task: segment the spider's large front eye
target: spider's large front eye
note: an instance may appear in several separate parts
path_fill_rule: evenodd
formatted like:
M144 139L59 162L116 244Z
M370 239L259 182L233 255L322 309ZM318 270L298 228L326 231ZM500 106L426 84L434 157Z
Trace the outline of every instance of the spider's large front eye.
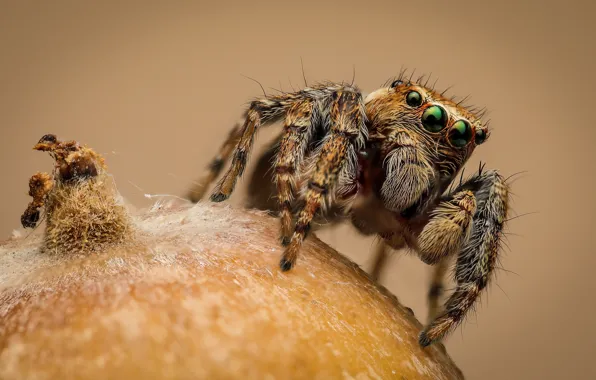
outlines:
M449 131L449 140L452 145L456 147L463 147L467 145L471 141L472 137L472 129L468 122L462 120L458 120L460 121L455 122Z
M447 116L446 112L443 108L439 106L433 105L425 110L422 116L422 123L425 129L431 132L435 133L441 131L446 125L447 120Z
M409 106L414 107L419 107L422 103L422 97L420 93L416 91L410 91L406 96L406 102Z
M475 144L478 145L482 144L486 139L486 132L482 129L477 129L475 133Z

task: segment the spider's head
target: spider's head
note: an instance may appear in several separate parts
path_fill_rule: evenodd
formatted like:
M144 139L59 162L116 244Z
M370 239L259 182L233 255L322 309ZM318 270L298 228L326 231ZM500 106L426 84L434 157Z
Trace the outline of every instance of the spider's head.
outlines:
M489 136L488 128L482 121L480 117L464 106L449 99L430 89L418 84L405 82L399 79L394 81L390 86L379 89L368 95L365 101L368 115L373 130L391 128L394 132L405 130L419 135L430 143L453 151L452 154L466 157L470 155L476 146L485 142Z
M401 80L395 80L390 86L381 88L368 95L365 101L370 141L376 144L385 170L387 179L383 184L384 199L394 195L400 181L408 181L412 186L409 197L404 196L401 201L394 202L392 209L399 209L407 205L420 194L429 192L431 188L441 190L461 169L476 147L488 139L488 129L481 117L462 105L446 98L433 90L422 85Z

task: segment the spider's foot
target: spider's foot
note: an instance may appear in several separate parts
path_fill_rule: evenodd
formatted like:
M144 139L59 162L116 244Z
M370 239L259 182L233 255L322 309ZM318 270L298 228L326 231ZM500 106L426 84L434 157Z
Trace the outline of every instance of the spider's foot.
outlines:
M224 201L229 198L229 195L227 195L221 192L216 192L212 194L210 198L212 202L220 202Z
M424 348L429 346L432 342L432 341L428 336L426 331L422 331L419 336L419 342L420 346Z
M286 272L290 270L295 266L298 256L298 252L300 248L301 243L297 240L292 239L287 247L284 252L280 261L280 267L283 272Z
M280 261L280 269L284 272L286 272L292 269L295 263L291 260L289 260L284 257L282 257L282 259Z

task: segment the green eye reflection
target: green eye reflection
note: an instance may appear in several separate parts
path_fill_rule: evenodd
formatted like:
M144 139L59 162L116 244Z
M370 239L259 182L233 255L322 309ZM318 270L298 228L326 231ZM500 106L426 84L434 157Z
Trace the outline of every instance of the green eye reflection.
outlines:
M425 129L431 132L435 133L441 131L446 125L447 120L447 116L446 112L442 107L434 105L435 106L428 107L424 112L422 116L422 123Z
M481 129L477 129L475 135L475 144L479 145L483 143L486 139L486 133L485 131Z
M416 91L410 91L406 96L406 102L409 106L413 107L417 107L421 105L422 103L422 98L421 94Z
M452 145L456 147L463 147L467 145L471 141L472 137L472 129L470 125L466 121L460 120L455 122L451 128L449 132L449 140Z

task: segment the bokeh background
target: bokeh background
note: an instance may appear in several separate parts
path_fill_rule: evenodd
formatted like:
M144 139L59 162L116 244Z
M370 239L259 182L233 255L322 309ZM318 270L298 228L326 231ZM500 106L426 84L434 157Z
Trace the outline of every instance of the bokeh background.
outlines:
M527 170L513 185L515 214L534 213L510 221L508 247L502 254L503 267L474 316L447 340L448 350L470 379L593 379L596 326L593 322L596 287L594 244L595 133L593 104L596 29L593 22L596 6L592 1L361 1L312 1L273 2L225 1L0 1L0 185L0 237L19 229L19 218L28 201L27 182L33 172L51 170L50 158L30 149L43 134L53 133L91 145L104 154L124 198L139 208L155 202L144 194L183 196L213 155L248 101L262 92L257 84L243 76L255 78L266 87L286 90L303 85L302 59L307 80L351 80L355 68L357 85L370 92L404 67L438 78L437 88L453 85L451 94L472 95L470 102L489 107L493 130L491 140L477 150L468 167L475 168L480 159L507 175ZM380 281L424 319L429 268L415 258L395 252ZM367 269L372 265L372 240L359 237L350 226L321 231L319 236ZM280 129L274 126L258 135L256 149L268 144ZM231 203L242 204L246 180L234 195Z

